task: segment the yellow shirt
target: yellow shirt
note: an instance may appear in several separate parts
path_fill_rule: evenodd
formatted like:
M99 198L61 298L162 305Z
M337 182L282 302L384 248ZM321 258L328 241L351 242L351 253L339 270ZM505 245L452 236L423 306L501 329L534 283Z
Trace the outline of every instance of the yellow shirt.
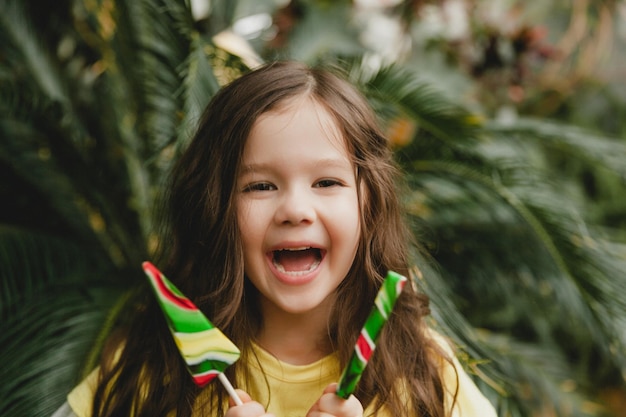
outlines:
M249 393L252 398L266 407L267 412L272 413L278 417L303 417L314 403L321 395L323 390L328 384L338 381L341 373L336 355L330 355L316 362L306 365L293 365L280 361L258 346L254 346L254 352L258 358L258 365L254 359L250 365L250 380L246 382L238 382L237 386ZM456 386L456 379L458 373L458 396L450 417L497 417L494 408L479 390L454 357L447 343L439 336L434 337L453 359L455 369L447 362L442 362L442 378L446 393L446 409L449 409ZM97 381L97 370L91 374L69 394L68 401L75 414L79 417L90 417L91 404ZM394 417L382 410L375 417ZM364 416L371 415L371 410L367 409Z

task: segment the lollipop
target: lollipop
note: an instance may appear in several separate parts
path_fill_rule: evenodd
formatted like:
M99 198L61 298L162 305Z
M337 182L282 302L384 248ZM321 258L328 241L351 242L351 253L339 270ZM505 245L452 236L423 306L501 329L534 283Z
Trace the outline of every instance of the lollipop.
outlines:
M388 319L398 297L407 281L407 278L392 271L389 271L375 299L375 304L366 321L355 346L354 352L351 358L343 372L336 392L338 396L347 399L354 391L370 358L376 347L376 342L381 330Z
M144 262L142 266L156 295L160 306L166 318L170 330L177 346L197 386L204 386L216 377L218 377L233 399L239 405L241 401L223 372L229 366L239 359L240 351L219 329L215 327L193 303L187 298L150 262Z

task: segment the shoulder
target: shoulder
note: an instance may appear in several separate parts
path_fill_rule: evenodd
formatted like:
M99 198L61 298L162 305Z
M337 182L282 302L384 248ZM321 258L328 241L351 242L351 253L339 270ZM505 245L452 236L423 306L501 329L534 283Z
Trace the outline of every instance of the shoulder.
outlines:
M67 401L50 417L78 417L72 410Z
M455 354L451 343L445 337L430 328L428 334L442 350L447 356L449 360L441 359L441 376L445 392L445 406L448 411L451 404L454 404L450 413L451 417L496 417L497 415L493 406L479 389L471 378L465 371Z
M67 403L76 417L90 417L91 415L93 400L94 395L97 387L99 368L96 368L80 383L68 394ZM68 417L73 415L69 414ZM62 413L61 416L65 416Z

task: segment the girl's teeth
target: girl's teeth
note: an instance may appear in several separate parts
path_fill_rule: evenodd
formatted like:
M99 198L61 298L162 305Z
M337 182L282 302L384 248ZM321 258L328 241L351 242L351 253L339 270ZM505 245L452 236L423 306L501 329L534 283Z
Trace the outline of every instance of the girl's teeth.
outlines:
M314 270L319 266L321 260L317 260L312 263L307 270L297 271L289 271L285 270L283 266L275 260L273 260L273 263L277 270L282 273L293 276L299 276L304 275Z
M323 257L319 249L314 249L311 247L302 247L300 248L287 248L280 250L274 251L272 262L277 271L292 276L299 276L307 274L315 270L320 264Z

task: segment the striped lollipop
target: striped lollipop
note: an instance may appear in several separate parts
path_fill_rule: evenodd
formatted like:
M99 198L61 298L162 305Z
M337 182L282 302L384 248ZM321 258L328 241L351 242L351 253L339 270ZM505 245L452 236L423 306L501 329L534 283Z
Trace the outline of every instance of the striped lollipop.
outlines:
M217 376L236 402L241 403L232 386L222 372L240 358L240 351L219 329L215 327L197 307L187 298L150 262L144 262L142 266L157 297L158 302L165 316L175 342L197 386L204 386Z
M366 321L355 346L354 352L351 358L343 372L336 392L338 396L347 399L354 391L370 358L376 347L376 343L381 330L388 319L399 295L402 291L404 286L407 281L407 278L390 270L384 281L375 298L375 304Z

